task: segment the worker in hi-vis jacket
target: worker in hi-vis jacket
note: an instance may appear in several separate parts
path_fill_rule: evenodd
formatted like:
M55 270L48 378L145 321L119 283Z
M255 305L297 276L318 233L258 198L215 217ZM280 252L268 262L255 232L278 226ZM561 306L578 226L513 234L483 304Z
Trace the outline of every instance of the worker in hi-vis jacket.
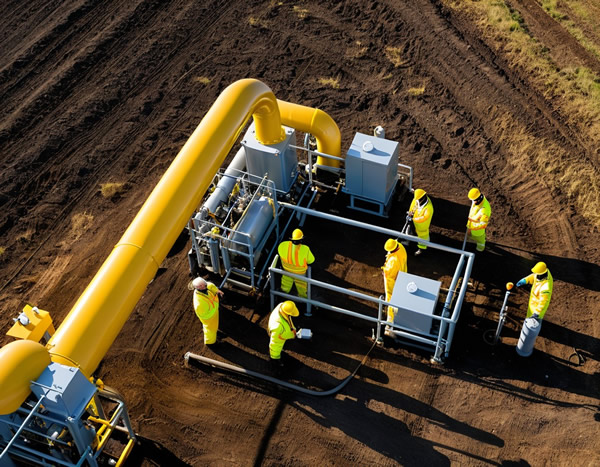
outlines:
M532 269L532 274L528 275L517 282L516 286L521 287L527 284L532 285L531 289L526 318L533 317L541 321L544 317L549 305L553 290L553 279L552 275L544 262L538 262Z
M281 357L284 344L287 340L296 338L296 329L291 318L299 315L299 311L296 305L293 301L288 300L281 303L276 306L271 313L268 324L268 330L270 337L269 349L271 362L277 366L282 366Z
M383 272L385 295L385 299L388 303L391 298L396 280L397 276L400 271L407 272L407 254L403 245L395 239L390 238L385 242L384 247L385 251L387 251L385 262L381 268ZM387 321L393 322L396 309L388 305L387 310Z
M430 241L429 229L434 211L431 200L423 189L416 189L414 192L414 198L411 203L408 214L408 217L412 219L417 236L421 239L426 241ZM418 243L418 248L414 256L418 256L424 252L427 248L425 244Z
M491 208L488 201L478 188L473 188L468 192L468 197L472 202L468 218L467 226L469 239L476 243L476 247L477 251L484 251L486 240L486 229L491 216Z
M291 240L282 242L278 247L278 253L284 270L299 275L306 275L307 270L309 265L313 263L315 259L309 247L301 242L304 237L303 232L299 229L295 229L292 234ZM294 283L296 287L299 297L307 298L307 282L298 279L294 279L288 276L282 275L281 284L281 290L285 293L289 293Z
M217 339L217 333L219 325L219 298L223 296L223 292L216 287L213 283L207 281L200 277L196 277L188 286L189 289L194 290L193 299L193 304L196 315L202 323L203 327L205 345L211 345L216 343Z

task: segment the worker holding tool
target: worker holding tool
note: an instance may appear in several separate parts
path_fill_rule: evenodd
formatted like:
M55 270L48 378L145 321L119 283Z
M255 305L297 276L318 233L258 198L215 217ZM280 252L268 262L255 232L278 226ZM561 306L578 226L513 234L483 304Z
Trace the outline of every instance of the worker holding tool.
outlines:
M271 362L275 367L279 367L283 366L281 359L282 350L286 340L292 339L296 338L296 329L291 318L299 315L299 311L296 305L293 301L288 300L281 303L276 306L271 313L268 325L268 330L270 337L269 349Z
M553 290L553 277L544 262L538 262L532 269L532 274L528 275L517 282L516 286L521 287L527 284L532 285L531 289L526 318L535 317L539 322L543 319L548 308Z
M223 292L216 287L213 283L207 281L200 277L198 277L188 284L188 289L194 290L193 299L193 304L196 315L202 321L204 336L204 344L209 346L215 344L217 340L217 333L219 325L219 298L223 296Z
M414 192L414 198L407 214L413 221L416 233L419 238L426 241L430 241L429 228L434 211L431 200L423 189L416 189ZM418 243L418 248L414 256L420 256L427 248L425 244Z
M466 224L468 238L472 241L476 243L476 249L481 252L485 250L486 234L486 228L489 222L491 215L491 208L488 201L478 188L472 188L468 193L468 197L472 202L471 208L469 213L467 225Z
M399 271L407 272L407 254L403 245L395 239L390 238L385 242L384 247L385 251L387 251L385 263L381 268L383 273L385 292L385 299L388 303L391 298L396 280ZM393 322L396 309L388 305L387 310L387 321Z
M282 242L278 248L278 253L282 263L283 269L289 272L300 275L306 275L307 270L309 265L313 263L315 259L309 247L301 242L304 237L303 232L299 229L295 229L290 240ZM307 298L307 282L283 275L281 282L281 290L285 293L289 293L294 283L299 297Z

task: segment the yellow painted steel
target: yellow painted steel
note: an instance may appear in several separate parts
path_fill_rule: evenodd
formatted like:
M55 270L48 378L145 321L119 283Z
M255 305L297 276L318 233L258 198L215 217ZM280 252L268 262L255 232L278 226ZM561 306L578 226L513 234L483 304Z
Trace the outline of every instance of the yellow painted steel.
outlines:
M30 393L30 381L36 380L43 371L50 363L50 357L44 346L37 342L29 340L17 340L9 343L0 350L0 414L8 414L17 410Z
M7 333L7 335L20 339L25 339L40 342L47 331L51 337L55 332L50 315L47 311L38 309L37 313L33 311L33 307L31 305L27 305L23 308L23 312L29 320L29 324L23 325L18 319Z
M323 153L339 155L340 140L338 127L328 115L321 111L276 100L270 88L258 80L244 79L234 83L223 91L188 140L146 201L120 240L46 346L53 361L70 366L78 366L88 378L103 358L158 269L160 264L185 226L250 117L254 117L257 139L264 144L279 143L285 136L280 115L280 107L285 113L284 121L287 125L314 134ZM37 378L49 361L42 366L42 359L37 352L31 362L23 352L13 352L15 341L2 349L2 371L0 375L0 402L0 414L6 414L15 410L28 394L29 381ZM19 392L17 396L5 393L12 388Z
M312 134L317 139L317 151L337 157L340 157L341 151L341 135L338 127L334 120L326 113L321 110L279 100L277 100L279 107L281 116L281 120L283 124L304 132ZM339 167L339 161L318 156L316 164L334 167Z

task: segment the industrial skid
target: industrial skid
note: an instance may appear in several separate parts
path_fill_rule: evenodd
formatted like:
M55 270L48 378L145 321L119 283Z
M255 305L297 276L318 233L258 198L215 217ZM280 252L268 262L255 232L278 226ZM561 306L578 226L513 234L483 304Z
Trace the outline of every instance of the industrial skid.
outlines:
M192 275L208 271L222 278L221 285L230 284L253 294L269 291L272 304L276 298L292 298L305 302L308 316L312 306L357 317L373 324L375 340L381 341L380 329L386 325L397 339L432 351L434 361L442 362L449 353L474 258L474 254L426 241L427 246L458 255L457 267L448 287L431 278L400 272L390 303L380 296L364 294L312 278L308 270L308 298L290 297L275 286L282 273L276 246L310 216L379 233L411 243L419 239L403 232L312 209L318 191L330 190L346 197L348 209L385 218L395 197L412 192L412 168L399 162L400 145L387 139L379 126L373 134L357 133L343 157L339 129L326 112L275 99L271 90L258 80L246 79L230 85L218 98L174 160L125 233L56 331L47 312L27 304L8 333L17 339L0 349L0 465L122 465L136 442L124 399L93 376L98 366L182 230L187 227L192 243L187 257ZM360 299L373 305L368 314L338 307L313 297L310 290L317 288ZM122 453L108 456L105 450L111 436L124 436ZM398 308L394 322L387 322L383 311L388 305ZM231 154L234 145L245 128L240 148ZM224 170L220 169L228 155L234 156ZM302 146L297 145L298 131L304 134Z

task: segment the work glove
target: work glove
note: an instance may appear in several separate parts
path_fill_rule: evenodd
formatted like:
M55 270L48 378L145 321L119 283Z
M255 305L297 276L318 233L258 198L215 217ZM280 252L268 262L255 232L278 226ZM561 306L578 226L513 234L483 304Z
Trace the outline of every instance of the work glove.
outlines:
M525 285L526 285L526 280L524 279L522 279L518 281L516 285L517 287L521 287Z
M301 338L301 334L302 328L300 328L295 331L295 337L299 339Z

